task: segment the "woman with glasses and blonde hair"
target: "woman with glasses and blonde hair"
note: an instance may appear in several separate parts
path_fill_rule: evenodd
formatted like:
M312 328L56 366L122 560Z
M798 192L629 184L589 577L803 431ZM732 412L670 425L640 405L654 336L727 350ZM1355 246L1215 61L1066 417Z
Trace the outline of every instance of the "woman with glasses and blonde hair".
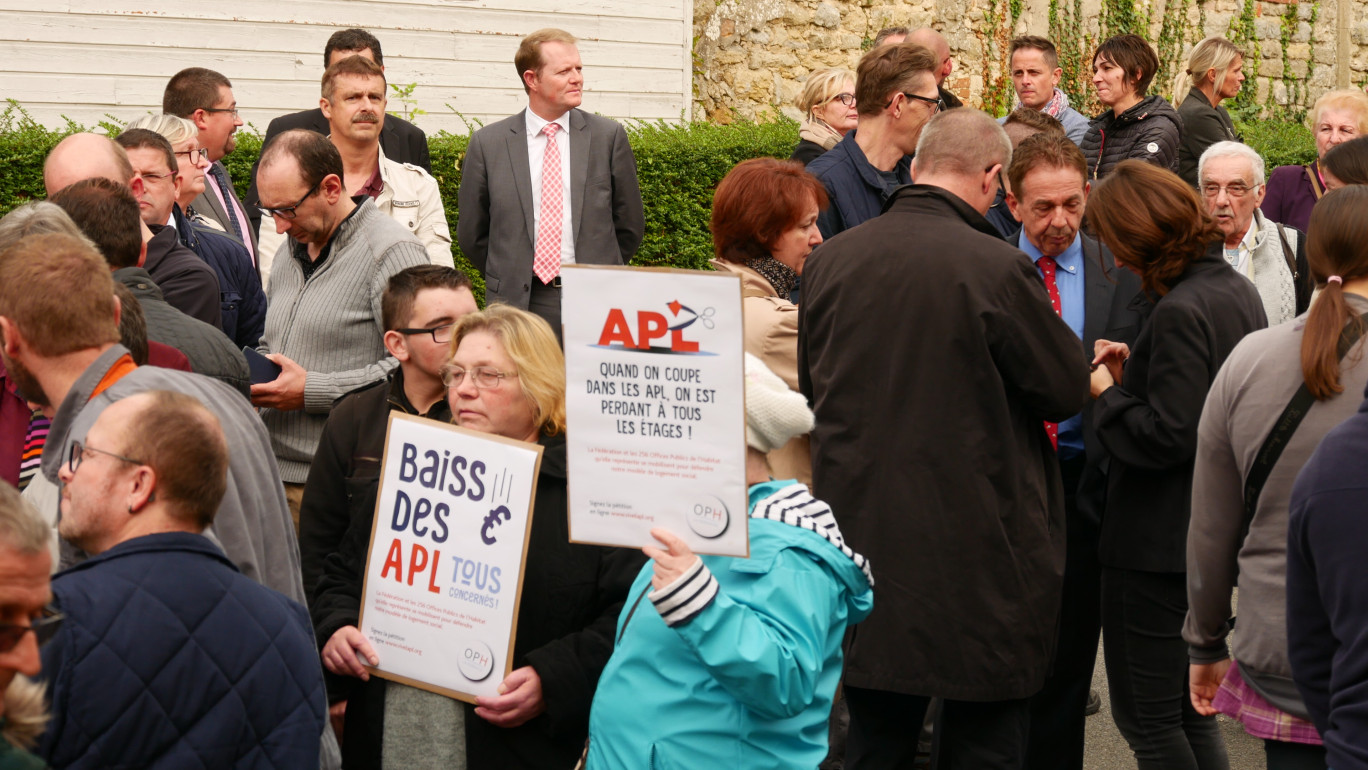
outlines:
M1307 125L1312 131L1318 159L1305 166L1292 165L1275 168L1269 178L1261 211L1271 220L1306 232L1309 225L1312 208L1327 190L1327 182L1321 168L1325 156L1331 148L1360 136L1368 135L1368 94L1358 89L1342 89L1328 92L1317 99L1307 116Z
M646 559L640 551L570 543L567 520L565 374L563 354L548 323L536 315L499 304L463 317L454 324L444 376L453 423L468 429L543 446L516 630L513 670L502 682L500 696L479 698L474 705L370 677L355 660L357 653L376 663L374 648L352 626L336 631L323 650L324 665L332 673L366 680L348 700L343 751L346 768L414 767L527 768L572 767L585 746L589 711L598 678L612 651L614 627L630 586ZM351 560L353 574L364 569L365 554ZM330 557L324 575L337 572L341 559ZM351 580L359 605L360 574Z
M839 68L831 68L813 72L809 75L804 88L795 104L804 116L799 132L800 140L790 158L806 165L833 147L852 129L856 127L858 118L854 93L855 76L850 70Z
M1140 770L1226 770L1228 761L1219 729L1213 717L1198 714L1188 696L1188 648L1181 634L1187 609L1186 546L1199 421L1212 379L1243 336L1267 325L1262 302L1253 285L1222 258L1222 233L1194 190L1171 172L1137 160L1125 160L1091 192L1086 218L1094 234L1112 251L1117 264L1141 276L1141 325L1133 347L1098 339L1092 383L1094 432L1111 459L1100 541L1103 643L1114 720L1134 753Z
M1220 105L1222 101L1237 96L1245 77L1243 71L1244 57L1242 51L1233 43L1221 37L1210 37L1199 42L1192 50L1186 70L1178 76L1174 91L1175 102L1182 125L1177 174L1194 187L1198 187L1198 161L1209 146L1221 141L1236 141L1237 137L1233 123L1227 111Z

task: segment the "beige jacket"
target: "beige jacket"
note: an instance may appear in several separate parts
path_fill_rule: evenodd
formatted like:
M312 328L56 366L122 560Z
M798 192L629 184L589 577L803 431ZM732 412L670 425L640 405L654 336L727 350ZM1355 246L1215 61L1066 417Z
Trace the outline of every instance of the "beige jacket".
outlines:
M421 241L432 264L452 266L451 236L438 186L434 178L419 166L388 160L381 149L379 158L383 189L374 202L379 210L401 224ZM272 218L263 217L258 236L258 250L264 289L268 281L271 263L287 237L278 233Z
M770 283L756 271L743 265L714 259L710 264L719 271L739 275L742 281L742 291L745 350L759 358L794 391L798 392L797 357L798 327L798 306L779 296ZM811 462L809 438L805 435L794 439L783 447L768 453L772 474L778 479L796 479L811 486Z

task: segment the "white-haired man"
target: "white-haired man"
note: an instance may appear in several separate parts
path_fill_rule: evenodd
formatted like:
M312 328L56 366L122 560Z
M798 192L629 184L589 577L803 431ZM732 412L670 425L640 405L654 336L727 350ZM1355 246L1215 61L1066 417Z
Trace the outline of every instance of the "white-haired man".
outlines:
M1311 298L1312 282L1305 254L1305 235L1298 230L1267 220L1259 210L1266 191L1263 159L1255 150L1240 142L1222 141L1212 145L1200 156L1198 169L1199 189L1209 213L1214 217L1225 236L1224 251L1227 261L1237 270L1253 282L1261 297L1270 326L1288 321L1306 310Z

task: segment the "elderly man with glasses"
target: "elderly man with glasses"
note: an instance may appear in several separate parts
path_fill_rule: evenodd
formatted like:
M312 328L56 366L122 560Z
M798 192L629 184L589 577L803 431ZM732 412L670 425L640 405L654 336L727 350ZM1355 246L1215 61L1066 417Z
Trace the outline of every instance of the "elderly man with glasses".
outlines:
M873 49L862 58L856 70L855 100L859 114L858 126L847 133L837 145L808 165L807 170L823 182L830 199L830 206L818 216L818 225L824 240L877 216L894 189L911 182L911 158L924 125L943 108L934 74L940 62L931 50L911 43L899 43Z
M81 440L71 442L59 472L63 485L59 533L92 556L52 580L53 607L66 618L41 655L53 713L37 753L55 767L228 767L232 766L317 767L325 721L323 678L305 608L243 576L204 530L213 523L228 485L229 445L218 418L196 398L176 391L152 390L119 400L104 410Z
M51 529L12 486L0 481L0 725L0 767L15 768L42 767L41 763L24 750L32 747L46 722L44 688L34 681L41 669L39 650L60 626L63 617L50 608L51 595L49 583L52 561L49 545Z
M334 400L355 389L383 379L398 365L384 346L382 296L390 277L404 269L430 262L422 243L402 225L380 211L368 195L347 196L341 154L328 138L304 128L281 133L263 152L257 174L259 203L263 214L286 239L272 259L265 330L259 350L282 368L275 380L252 385L252 397L270 433L296 526L310 466Z
M1288 321L1307 310L1312 292L1312 280L1305 253L1305 236L1300 230L1267 220L1259 209L1265 194L1264 162L1261 156L1246 145L1231 140L1212 144L1201 156L1198 169L1199 189L1208 210L1225 236L1224 253L1227 260L1235 269L1253 282L1261 297L1270 326Z

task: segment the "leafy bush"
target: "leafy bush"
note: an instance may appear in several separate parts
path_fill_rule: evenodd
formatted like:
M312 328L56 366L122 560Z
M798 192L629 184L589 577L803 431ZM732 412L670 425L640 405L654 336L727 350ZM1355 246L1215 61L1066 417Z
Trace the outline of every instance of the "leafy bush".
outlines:
M637 163L645 214L645 238L631 264L703 269L712 255L709 219L713 189L726 173L741 160L763 156L787 158L797 141L797 124L786 121L761 124L742 122L724 126L701 122L682 124L628 122L627 129ZM12 102L0 115L0 168L0 215L27 200L43 197L42 162L47 153L66 134L85 129L72 123L60 130L44 129ZM1279 165L1309 163L1316 155L1310 131L1301 124L1275 121L1240 122L1237 127L1247 143L1265 157L1269 170ZM443 132L429 138L433 174L439 185L454 237L458 216L459 167L470 137ZM260 150L261 136L253 131L239 131L237 149L224 160L241 196L245 196L252 165ZM482 302L484 287L481 278L453 243L454 264L472 277ZM100 123L105 131L118 131L117 124Z

